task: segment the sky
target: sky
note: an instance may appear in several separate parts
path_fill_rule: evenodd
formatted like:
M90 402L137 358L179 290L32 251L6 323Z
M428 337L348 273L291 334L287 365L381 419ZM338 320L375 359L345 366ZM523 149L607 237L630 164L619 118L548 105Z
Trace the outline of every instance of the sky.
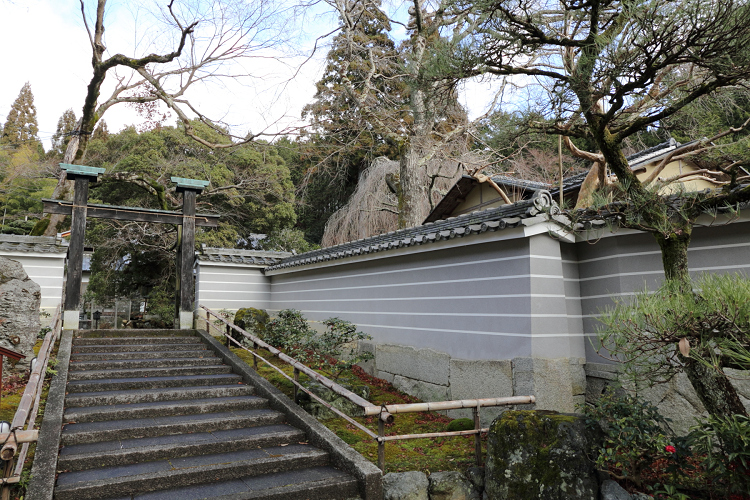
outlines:
M59 118L65 110L72 109L80 117L87 86L92 74L90 44L83 24L78 0L0 0L0 45L3 49L3 75L0 79L0 120L4 123L13 102L25 83L29 81L35 100L40 138L48 149ZM229 125L234 133L243 136L250 132L277 132L291 126L301 125L301 109L312 100L315 92L314 84L322 75L326 50L318 50L313 58L302 64L315 36L331 30L336 16L311 13L303 25L307 34L298 41L298 56L279 58L280 52L267 51L259 58L244 61L242 70L256 77L240 81L224 79L193 88L190 100L213 119L222 121ZM107 56L119 52L129 55L142 48L145 40L156 35L143 28L148 22L139 6L148 5L150 0L109 0L110 9L105 20ZM133 108L125 104L119 104L109 109L103 117L112 133L130 125L137 125L144 120ZM479 115L488 99L487 85L471 84L462 96L472 116ZM108 96L113 88L105 83L101 96ZM166 121L167 126L174 124L176 116L172 114ZM110 84L114 77L108 76Z

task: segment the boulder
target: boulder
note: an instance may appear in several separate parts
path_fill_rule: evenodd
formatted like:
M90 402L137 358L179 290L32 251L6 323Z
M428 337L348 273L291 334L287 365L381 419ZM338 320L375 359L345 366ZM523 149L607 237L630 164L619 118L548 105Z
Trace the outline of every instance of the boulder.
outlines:
M485 493L491 500L529 500L541 498L548 500L597 500L599 489L594 464L588 457L592 457L599 441L599 435L588 428L579 416L546 411L508 411L496 419L490 426L485 478Z
M466 476L472 484L476 491L480 493L484 491L485 486L484 482L485 478L485 469L482 467L475 467L477 466L469 468L466 472Z
M612 480L607 480L602 483L600 492L601 494L601 500L631 500L632 496L623 488L616 482Z
M392 473L386 474L383 478L383 496L384 500L428 500L428 491L429 483L426 474L416 471L410 471L402 473Z
M429 477L429 486L428 491L430 500L479 500L479 496L468 479L460 472L452 471L447 472L438 472L432 473Z
M28 369L29 364L34 355L33 349L40 331L39 309L41 298L40 286L30 279L19 262L0 256L0 346L23 354L26 358L19 361L12 370L17 372ZM11 365L5 362L3 367Z

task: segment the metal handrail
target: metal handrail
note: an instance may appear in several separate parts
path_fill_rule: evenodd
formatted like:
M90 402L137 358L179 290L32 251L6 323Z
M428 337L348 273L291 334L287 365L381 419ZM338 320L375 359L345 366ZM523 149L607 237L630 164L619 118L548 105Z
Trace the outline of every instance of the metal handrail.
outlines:
M535 403L534 395L508 397L475 399L388 405L374 405L284 353L222 317L205 306L199 306L209 314L226 324L226 332L222 331L207 318L206 324L214 328L227 338L227 347L232 342L254 356L254 362L260 359L280 373L295 385L295 396L297 387L376 440L378 444L378 466L385 474L385 443L389 441L426 438L475 435L475 456L477 465L481 465L481 435L490 429L480 427L480 408L486 407L518 405ZM393 422L393 414L400 413L447 410L448 409L472 409L475 428L471 430L391 436L385 436L385 424ZM297 379L300 372L304 373L340 395L345 397L363 409L363 416L378 416L378 435L327 403L300 384ZM262 347L294 367L295 378L290 377L280 369L258 354L248 349L230 335L230 330L234 330L252 341L255 347Z
M37 362L31 373L8 433L0 434L0 442L3 443L0 452L0 458L7 461L2 480L2 500L8 499L9 495L8 485L19 482L30 444L38 440L38 430L33 429L38 412L48 364L50 356L61 330L61 324L60 305L58 305L50 323L50 331L46 334L37 356ZM18 444L23 444L13 469L13 460L16 455Z

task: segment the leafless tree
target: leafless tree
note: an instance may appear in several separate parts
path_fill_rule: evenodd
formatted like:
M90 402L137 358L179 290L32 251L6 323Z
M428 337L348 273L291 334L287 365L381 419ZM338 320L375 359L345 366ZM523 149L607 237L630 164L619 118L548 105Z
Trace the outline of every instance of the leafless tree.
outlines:
M274 57L274 50L283 46L291 37L289 18L293 15L284 3L267 0L170 0L168 5L148 4L154 24L148 28L157 34L135 49L135 54L110 53L105 45L105 27L107 20L107 0L97 0L94 15L90 18L85 0L79 0L82 17L91 46L93 75L88 85L80 120L64 156L64 163L81 163L96 124L111 107L123 103L147 106L158 101L179 118L187 135L203 145L213 148L226 148L254 140L259 134L235 135L215 118L211 118L189 99L189 90L216 79L237 79L247 75L248 59ZM63 171L52 196L59 199L70 198L69 188ZM196 119L205 124L223 139L218 141L209 139L197 132L193 124ZM54 235L62 218L58 216L52 216L44 234ZM103 85L108 78L116 83L110 95L102 98L101 93Z

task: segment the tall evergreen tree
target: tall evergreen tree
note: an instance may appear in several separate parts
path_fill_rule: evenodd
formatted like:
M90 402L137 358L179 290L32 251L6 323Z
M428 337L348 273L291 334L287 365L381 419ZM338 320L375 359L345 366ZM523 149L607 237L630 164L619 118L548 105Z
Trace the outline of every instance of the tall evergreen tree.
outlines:
M26 82L22 88L18 96L12 105L3 129L3 134L0 142L5 144L18 145L29 142L39 142L38 133L38 127L36 115L36 109L34 105L34 99L29 82Z
M77 119L75 113L72 109L67 109L58 120L56 131L52 138L52 153L61 157L65 154L65 151L70 140L71 134L76 128L77 124Z
M300 153L307 170L302 180L304 196L301 204L299 224L311 241L320 242L325 224L329 217L346 203L356 186L360 174L375 157L382 156L396 157L397 145L387 141L383 134L372 125L362 111L362 99L368 99L368 105L378 106L387 122L395 129L406 117L407 88L397 76L403 67L403 61L394 43L389 37L390 21L380 8L380 1L360 3L350 2L346 18L340 21L351 28L343 31L333 39L323 76L317 83L314 101L303 109L303 117L311 120L311 132L301 145ZM352 88L358 95L352 95Z

